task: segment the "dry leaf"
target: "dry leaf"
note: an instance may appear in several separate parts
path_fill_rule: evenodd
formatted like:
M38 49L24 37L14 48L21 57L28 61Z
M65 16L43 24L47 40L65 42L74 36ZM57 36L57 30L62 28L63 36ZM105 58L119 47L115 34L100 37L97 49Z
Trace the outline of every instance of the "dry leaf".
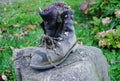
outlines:
M0 34L1 34L6 30L4 28L0 28Z
M10 46L10 49L12 50L16 49L14 47Z
M80 6L80 9L84 11L84 9L85 11L88 6L88 3L87 2L83 2Z
M87 8L83 11L86 15L88 13L89 9L90 8Z
M4 37L2 36L4 35L0 35L0 38Z
M15 35L18 39L23 37L21 35L21 34L16 33Z
M13 41L14 37L12 34L8 34L8 35L10 38L11 41L12 39Z
M11 57L10 60L12 63L14 61L14 57Z
M25 36L29 35L29 33L28 32L24 32L20 35Z
M74 23L79 26L84 25L79 22L75 21Z
M80 40L79 45L83 45L83 42L81 41Z
M4 51L5 49L4 48L0 48L0 52Z
M17 25L14 25L12 26L16 28L19 27L19 24L15 24Z
M2 29L0 27L0 34L2 34Z
M34 28L34 25L28 25L27 28L27 30L34 30L35 26Z
M17 33L14 35L17 37L21 37L21 35Z
M6 73L12 73L10 69L8 69L4 71L8 72Z
M94 0L90 0L88 3L89 7L90 6L94 4Z

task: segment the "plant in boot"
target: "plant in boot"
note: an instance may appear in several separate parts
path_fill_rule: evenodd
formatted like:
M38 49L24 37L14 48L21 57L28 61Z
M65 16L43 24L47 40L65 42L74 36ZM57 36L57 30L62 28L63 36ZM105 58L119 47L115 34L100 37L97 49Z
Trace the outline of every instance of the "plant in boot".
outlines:
M74 49L75 51L77 44L76 40L75 31L73 25L73 14L74 14L72 10L64 3L59 2L55 2L57 3L54 3L45 9L44 12L40 12L42 11L39 9L39 13L43 20L42 27L44 31L44 37L43 35L44 43L44 44L35 50L32 54L32 56L30 66L34 69L40 70L44 70L52 68L57 66L63 62Z

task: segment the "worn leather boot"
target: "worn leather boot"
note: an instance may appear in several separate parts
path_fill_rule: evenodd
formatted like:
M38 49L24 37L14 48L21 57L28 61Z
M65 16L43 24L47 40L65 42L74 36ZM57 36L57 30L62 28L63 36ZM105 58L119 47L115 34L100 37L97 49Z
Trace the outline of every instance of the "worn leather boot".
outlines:
M76 36L75 35L75 31L73 25L74 21L73 23L73 12L72 10L67 8L63 12L59 14L57 9L56 5L58 6L56 2L54 7L53 5L50 10L47 12L42 13L40 9L39 12L39 13L43 20L42 26L45 34L43 37L44 39L44 43L41 47L36 49L32 54L31 63L30 62L30 67L37 70L44 70L49 69L55 67L56 67L63 62L64 62L64 61L69 55L69 54L75 50L77 46ZM60 18L62 19L58 20L60 16Z

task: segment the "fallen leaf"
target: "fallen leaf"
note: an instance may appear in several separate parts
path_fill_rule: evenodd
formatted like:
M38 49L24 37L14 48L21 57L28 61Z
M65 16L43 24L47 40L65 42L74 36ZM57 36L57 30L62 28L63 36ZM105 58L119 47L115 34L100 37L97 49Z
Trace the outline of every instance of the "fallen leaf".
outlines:
M73 22L78 25L78 22L76 21Z
M17 33L15 35L16 37L20 37L21 35Z
M83 45L83 42L81 41L77 43L80 45Z
M90 0L88 3L89 7L90 6L94 4L94 0Z
M111 59L110 62L111 64L115 64L115 60Z
M18 28L19 26L19 24L15 24L17 25L13 25L13 27Z
M10 60L12 63L14 61L14 57L11 57Z
M2 34L2 29L0 27L0 34Z
M21 35L21 34L16 33L15 35L18 39L23 37Z
M0 48L0 52L4 51L5 49L4 48Z
M6 73L12 73L10 69L8 69L4 71L8 72Z
M16 49L14 47L10 46L10 49L12 50Z
M87 2L83 2L80 6L80 9L84 11L84 9L85 11L88 6L88 3Z
M90 8L87 8L83 11L86 15L88 13L89 9Z
M0 35L0 38L4 37L2 36L4 35Z
M1 34L6 30L4 28L0 28L0 34Z
M14 36L12 34L8 34L8 35L12 41L14 38Z
M34 30L35 26L34 28L34 25L28 25L27 28L27 30Z
M30 34L26 31L27 32L24 32L20 35L25 36L26 36Z

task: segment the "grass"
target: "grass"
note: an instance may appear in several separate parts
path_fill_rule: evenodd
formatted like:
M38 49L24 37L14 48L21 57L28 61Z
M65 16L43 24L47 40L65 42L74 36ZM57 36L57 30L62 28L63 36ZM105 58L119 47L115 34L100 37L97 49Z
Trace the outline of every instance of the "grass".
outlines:
M39 25L39 24L42 20L39 16L37 12L37 8L40 6L43 9L51 3L55 1L56 0L20 0L22 1L11 3L7 3L0 5L0 44L0 74L5 73L8 77L10 81L16 81L15 73L13 67L13 63L11 60L12 55L12 51L11 48L21 48L31 46L38 46L39 42L39 40L38 40L41 34L43 33ZM84 45L90 45L98 47L97 45L97 42L94 41L94 36L91 30L90 19L79 10L79 6L81 2L78 0L72 0L74 1L68 0L58 0L60 1L64 1L74 9L75 13L75 26L77 38L78 40L83 42ZM120 79L120 61L119 63L120 57L120 50L112 49L108 49L104 48L104 49L99 47L99 48L103 50L104 55L105 55L110 66L110 75L111 81L119 81ZM37 39L37 42L33 42L36 41Z

